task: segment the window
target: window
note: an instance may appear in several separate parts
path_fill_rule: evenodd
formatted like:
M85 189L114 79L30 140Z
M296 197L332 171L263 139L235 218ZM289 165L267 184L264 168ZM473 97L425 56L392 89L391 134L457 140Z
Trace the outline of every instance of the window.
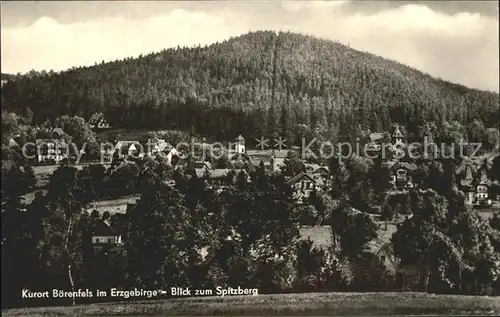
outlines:
M385 255L381 255L380 260L383 262L387 261L386 260L386 256Z
M96 238L95 241L95 243L99 243L100 242L99 238Z

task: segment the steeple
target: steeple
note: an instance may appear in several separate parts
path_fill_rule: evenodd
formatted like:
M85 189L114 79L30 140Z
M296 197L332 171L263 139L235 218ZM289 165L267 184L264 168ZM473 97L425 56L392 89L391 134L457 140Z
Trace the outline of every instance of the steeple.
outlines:
M245 139L241 136L243 135L239 135L235 140L235 152L239 154L243 154L246 152L245 145Z

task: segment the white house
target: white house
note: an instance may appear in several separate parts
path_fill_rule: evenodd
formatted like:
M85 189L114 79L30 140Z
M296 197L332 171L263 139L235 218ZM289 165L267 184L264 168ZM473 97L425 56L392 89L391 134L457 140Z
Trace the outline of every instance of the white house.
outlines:
M108 221L98 220L94 225L92 229L92 243L95 249L98 249L107 246L113 247L114 246L118 246L123 245L122 236L113 229Z
M272 171L275 172L280 172L281 170L285 165L285 160L288 158L289 152L288 150L273 150L272 159L271 158Z
M143 151L143 146L137 141L117 141L117 142L114 149L115 153L117 150L119 154L119 156L123 157L124 156L136 156L139 154L144 154Z
M246 151L245 144L245 140L240 134L235 140L235 152L238 154L244 154Z
M68 143L61 139L37 139L35 142L37 154L37 159L38 163L52 163L57 164L64 159L69 157L69 149L70 147Z
M94 113L89 120L89 124L92 129L96 129L94 128L101 129L107 129L111 127L105 118L104 114L101 112L97 112L99 113Z

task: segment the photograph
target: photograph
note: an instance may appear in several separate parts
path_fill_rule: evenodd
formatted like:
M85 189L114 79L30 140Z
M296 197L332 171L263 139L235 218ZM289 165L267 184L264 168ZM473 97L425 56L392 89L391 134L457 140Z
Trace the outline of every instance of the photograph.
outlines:
M234 316L500 316L500 26L498 1L266 0L116 1L0 1L2 150L1 189L1 314L9 317Z

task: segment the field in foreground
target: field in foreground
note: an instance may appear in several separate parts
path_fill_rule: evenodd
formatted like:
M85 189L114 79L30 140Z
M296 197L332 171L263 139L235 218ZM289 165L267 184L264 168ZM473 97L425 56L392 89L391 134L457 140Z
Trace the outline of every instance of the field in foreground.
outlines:
M151 301L98 304L67 307L52 307L3 310L1 315L8 316L146 316L199 315L210 316L290 315L299 316L342 315L346 316L363 315L469 315L500 315L500 297L488 297L445 295L436 295L420 293L309 293L307 294L290 294L222 297L204 297Z

